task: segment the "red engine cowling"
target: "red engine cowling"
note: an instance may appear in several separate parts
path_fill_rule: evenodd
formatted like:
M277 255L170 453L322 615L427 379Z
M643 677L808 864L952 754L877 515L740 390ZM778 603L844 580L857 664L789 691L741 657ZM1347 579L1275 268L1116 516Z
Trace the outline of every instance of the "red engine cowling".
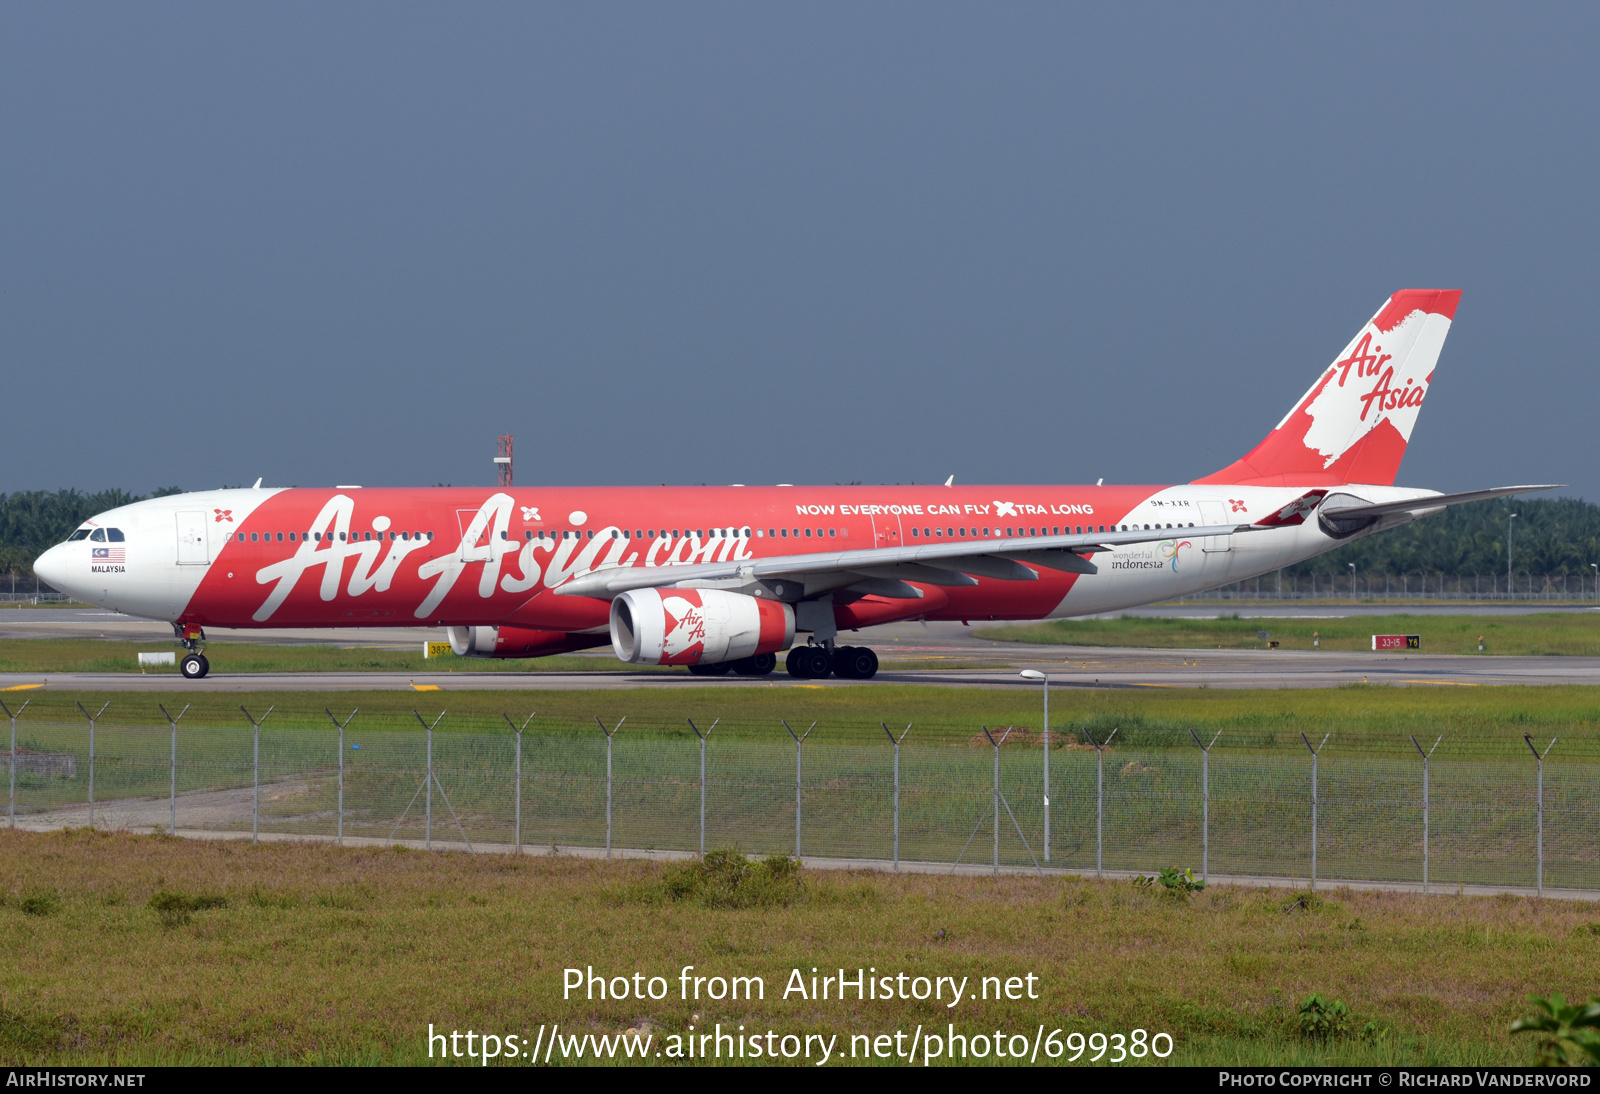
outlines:
M783 603L720 590L667 588L628 591L611 602L610 637L617 658L633 664L692 664L724 662L788 648L793 642L795 623L793 608Z
M540 630L507 626L453 626L446 628L453 652L459 656L491 658L530 658L602 646L608 641L607 635Z

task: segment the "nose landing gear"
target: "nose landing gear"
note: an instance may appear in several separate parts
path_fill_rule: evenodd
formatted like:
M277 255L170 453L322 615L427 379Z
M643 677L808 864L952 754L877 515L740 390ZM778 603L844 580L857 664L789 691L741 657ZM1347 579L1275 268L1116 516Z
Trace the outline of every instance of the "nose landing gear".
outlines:
M201 627L191 624L173 623L175 635L188 652L179 662L180 671L185 679L202 679L209 673L209 661L201 651L205 636Z

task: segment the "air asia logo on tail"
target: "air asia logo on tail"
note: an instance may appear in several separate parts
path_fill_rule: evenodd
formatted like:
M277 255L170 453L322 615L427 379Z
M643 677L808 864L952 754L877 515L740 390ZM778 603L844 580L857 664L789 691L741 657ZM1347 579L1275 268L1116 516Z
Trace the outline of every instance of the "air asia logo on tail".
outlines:
M1274 431L1246 457L1218 473L1195 481L1205 484L1326 485L1356 482L1392 486L1460 298L1458 291L1408 290L1395 294L1357 334Z

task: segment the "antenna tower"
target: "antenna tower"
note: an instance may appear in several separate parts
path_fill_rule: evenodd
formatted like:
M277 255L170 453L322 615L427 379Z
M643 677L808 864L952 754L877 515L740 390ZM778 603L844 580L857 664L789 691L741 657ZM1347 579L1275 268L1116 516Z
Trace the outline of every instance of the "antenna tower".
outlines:
M512 454L513 440L512 435L502 435L498 436L497 455L494 460L498 473L498 483L501 488L510 488L513 484L513 471Z

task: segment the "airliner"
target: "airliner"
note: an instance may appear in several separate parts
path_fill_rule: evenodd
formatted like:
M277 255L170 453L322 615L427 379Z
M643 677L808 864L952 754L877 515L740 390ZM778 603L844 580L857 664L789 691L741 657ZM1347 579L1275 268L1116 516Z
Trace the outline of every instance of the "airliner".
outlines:
M1391 296L1265 439L1238 462L1184 485L829 486L426 488L225 489L150 499L98 514L36 560L38 577L74 598L126 614L169 621L186 652L179 665L185 678L206 677L205 628L443 627L457 656L529 659L609 644L623 663L683 666L697 675L767 675L785 650L785 670L797 678L871 679L879 665L875 652L840 636L900 620L1019 621L1071 617L1144 605L1262 575L1460 503L1554 487L1512 486L1450 494L1393 485L1461 295L1457 290L1405 290Z

